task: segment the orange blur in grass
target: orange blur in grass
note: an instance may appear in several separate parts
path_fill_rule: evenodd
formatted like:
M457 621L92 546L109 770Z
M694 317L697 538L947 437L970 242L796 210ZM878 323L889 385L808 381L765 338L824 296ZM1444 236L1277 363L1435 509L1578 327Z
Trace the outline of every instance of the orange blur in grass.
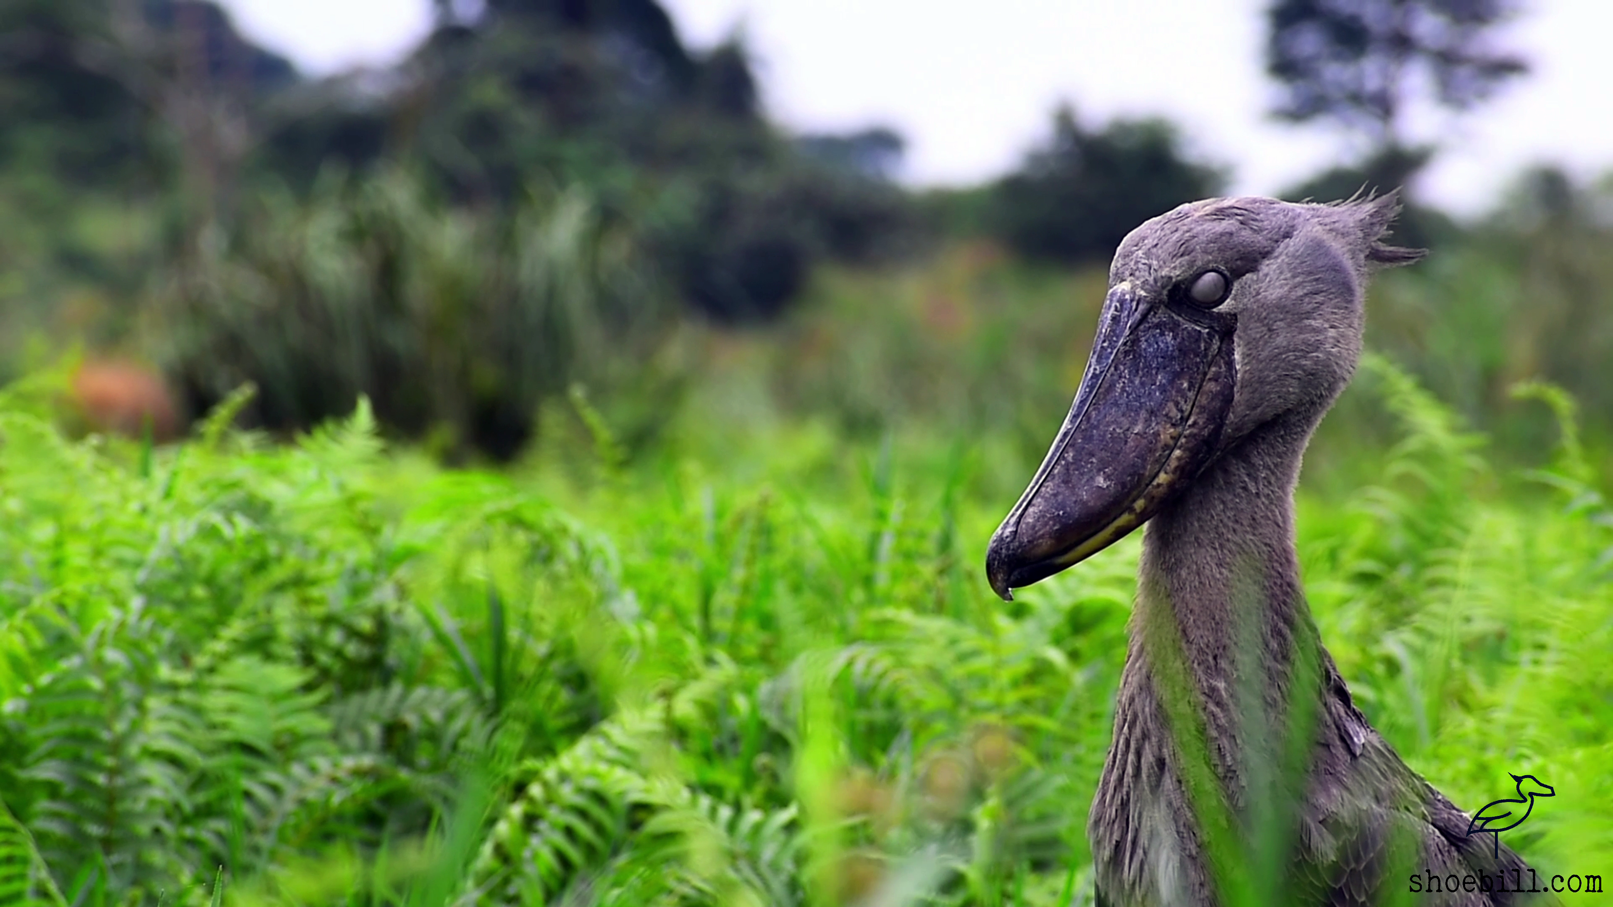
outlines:
M126 361L87 361L74 375L71 387L72 400L77 410L93 430L136 438L142 437L148 420L154 442L171 441L180 435L183 425L172 393L161 375L151 368Z

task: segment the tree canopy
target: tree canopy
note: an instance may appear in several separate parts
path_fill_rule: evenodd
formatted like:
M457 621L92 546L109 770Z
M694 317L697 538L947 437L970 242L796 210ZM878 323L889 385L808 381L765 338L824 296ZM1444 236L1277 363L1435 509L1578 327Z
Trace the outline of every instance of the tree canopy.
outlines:
M1436 103L1462 110L1491 96L1503 84L1528 69L1521 57L1492 46L1492 33L1515 12L1513 0L1276 0L1268 10L1267 71L1281 86L1274 113L1297 123L1325 119L1368 134L1379 145L1406 144L1403 117L1408 101L1426 85Z
M1084 127L1067 105L1054 114L1051 141L1028 154L1020 169L997 184L989 218L993 227L1015 250L1034 258L1063 262L1107 259L1129 231L1145 220L1185 202L1217 194L1224 184L1224 175L1218 168L1188 159L1176 128L1161 119L1117 120L1096 131Z

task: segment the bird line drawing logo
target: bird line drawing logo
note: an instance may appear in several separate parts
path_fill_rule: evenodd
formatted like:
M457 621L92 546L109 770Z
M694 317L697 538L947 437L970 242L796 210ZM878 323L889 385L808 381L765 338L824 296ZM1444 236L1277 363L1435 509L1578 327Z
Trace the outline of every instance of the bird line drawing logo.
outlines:
M1467 830L1466 835L1488 832L1493 834L1493 857L1498 859L1499 833L1517 827L1531 814L1536 797L1555 797L1555 789L1531 775L1508 774L1516 783L1517 798L1501 798L1486 804L1474 814Z

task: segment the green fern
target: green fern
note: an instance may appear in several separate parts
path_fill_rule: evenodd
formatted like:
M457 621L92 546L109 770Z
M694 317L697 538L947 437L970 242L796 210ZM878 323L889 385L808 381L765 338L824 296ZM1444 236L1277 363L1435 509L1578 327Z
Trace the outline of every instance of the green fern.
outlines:
M57 887L44 860L27 829L20 824L4 804L0 801L0 903L22 907L67 907L67 902Z

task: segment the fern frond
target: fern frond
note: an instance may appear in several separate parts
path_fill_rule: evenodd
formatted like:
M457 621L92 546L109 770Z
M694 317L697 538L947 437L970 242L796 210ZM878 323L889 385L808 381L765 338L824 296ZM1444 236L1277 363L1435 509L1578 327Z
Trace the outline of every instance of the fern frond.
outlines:
M394 685L355 693L332 704L328 711L338 745L346 752L381 755L421 773L449 770L456 758L479 752L489 742L493 728L483 715L476 697L470 690Z
M58 888L31 835L16 819L4 803L0 801L0 903L22 907L67 907L67 901Z

